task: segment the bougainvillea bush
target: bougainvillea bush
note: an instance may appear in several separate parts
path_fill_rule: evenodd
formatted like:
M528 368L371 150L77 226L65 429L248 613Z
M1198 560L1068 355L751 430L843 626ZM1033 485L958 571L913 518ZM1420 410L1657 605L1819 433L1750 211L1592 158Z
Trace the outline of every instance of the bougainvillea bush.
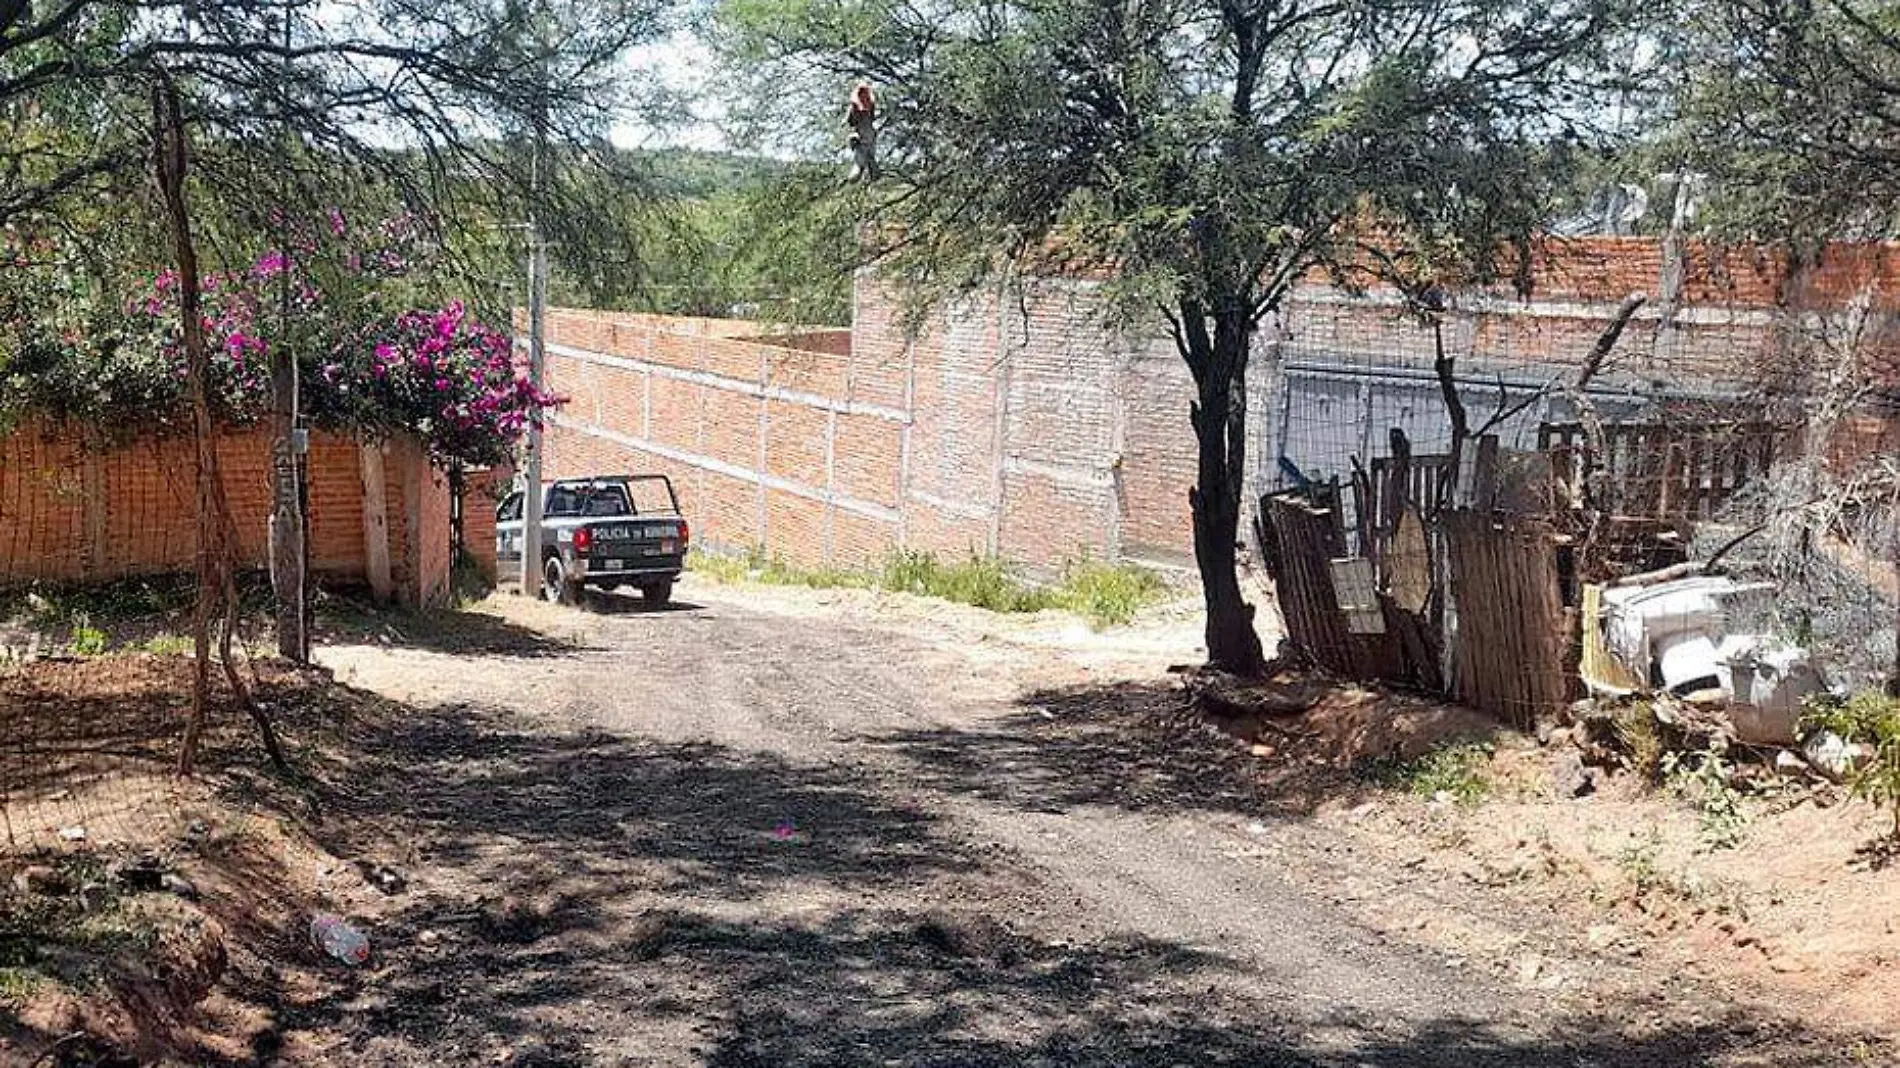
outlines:
M316 424L369 438L410 431L422 437L437 463L492 464L507 460L527 427L559 400L533 387L516 358L508 335L476 320L458 300L437 307L419 301L417 278L433 266L423 228L404 216L356 228L337 211L315 226L285 226L286 239L242 268L208 273L201 278L202 312L211 352L211 383L220 419L241 424L262 418L269 405L268 360L275 346L290 345L300 366L302 407ZM56 242L9 237L0 247L0 416L33 413L90 423L121 433L165 433L189 426L176 274L164 270L119 286L96 271L74 270Z

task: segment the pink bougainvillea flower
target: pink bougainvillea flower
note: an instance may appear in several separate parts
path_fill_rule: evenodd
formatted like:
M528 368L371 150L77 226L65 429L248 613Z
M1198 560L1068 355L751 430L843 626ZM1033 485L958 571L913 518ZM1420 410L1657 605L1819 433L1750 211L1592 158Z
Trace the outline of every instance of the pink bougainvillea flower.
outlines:
M434 328L437 337L445 341L452 338L461 324L465 314L465 309L462 301L458 300L452 302L435 317Z
M259 279L269 279L285 272L290 266L289 258L281 251L272 251L259 258L252 268L252 275Z

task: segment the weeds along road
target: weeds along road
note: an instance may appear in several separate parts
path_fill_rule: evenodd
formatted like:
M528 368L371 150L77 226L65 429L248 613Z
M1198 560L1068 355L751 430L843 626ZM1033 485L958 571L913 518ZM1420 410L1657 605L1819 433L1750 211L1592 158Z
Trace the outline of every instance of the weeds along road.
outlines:
M1503 980L1365 921L1371 911L1495 906L1418 897L1374 861L1338 857L1296 811L1251 787L1212 735L1184 729L1165 739L1131 725L1128 709L1165 710L1176 700L1159 670L1165 647L1121 653L1092 639L1039 632L1007 641L908 610L866 618L864 598L688 584L676 609L652 613L616 599L583 612L515 600L490 602L499 641L432 648L329 647L321 656L343 682L401 700L416 711L361 772L378 785L380 831L410 844L412 888L388 924L383 970L355 1000L293 1012L287 1057L339 1064L479 1063L745 1065L1261 1065L1524 1066L1850 1063L1837 1043L1661 976L1624 975L1596 990Z

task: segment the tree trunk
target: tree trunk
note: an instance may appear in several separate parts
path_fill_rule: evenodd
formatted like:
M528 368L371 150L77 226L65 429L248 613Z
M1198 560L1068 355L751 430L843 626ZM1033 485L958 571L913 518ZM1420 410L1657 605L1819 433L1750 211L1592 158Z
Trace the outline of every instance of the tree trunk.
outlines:
M1263 649L1254 625L1255 609L1244 600L1237 576L1237 541L1244 494L1246 422L1245 376L1252 321L1235 305L1214 313L1212 337L1207 330L1209 318L1194 301L1183 301L1181 351L1196 379L1198 398L1190 411L1199 450L1197 483L1190 493L1196 561L1202 582L1207 615L1205 635L1210 666L1243 675L1259 675L1266 669Z
M154 88L154 164L158 184L166 202L176 258L180 298L180 331L186 366L186 382L192 410L195 453L197 543L195 552L197 595L193 613L194 677L190 711L180 752L179 771L191 774L210 703L211 622L221 590L218 565L222 531L217 521L217 496L220 490L214 425L209 404L209 364L200 305L198 269L185 200L186 149L177 92L167 77Z
M1895 605L1895 640L1894 659L1890 675L1886 681L1885 691L1888 696L1900 698L1900 588L1896 588ZM1889 558L1893 565L1896 579L1900 583L1900 507L1889 514L1887 523L1890 546ZM1900 805L1896 805L1896 830L1900 832Z
M168 73L160 69L153 91L154 119L154 171L167 214L176 255L180 297L180 326L192 412L196 456L197 596L193 617L195 658L192 700L179 757L178 772L191 775L210 706L211 620L221 612L223 624L218 648L227 683L236 699L257 724L270 760L281 770L288 766L265 711L252 699L237 672L231 650L239 609L231 550L236 535L223 489L216 446L217 432L210 401L208 348L202 315L198 267L186 196L187 139L177 91Z

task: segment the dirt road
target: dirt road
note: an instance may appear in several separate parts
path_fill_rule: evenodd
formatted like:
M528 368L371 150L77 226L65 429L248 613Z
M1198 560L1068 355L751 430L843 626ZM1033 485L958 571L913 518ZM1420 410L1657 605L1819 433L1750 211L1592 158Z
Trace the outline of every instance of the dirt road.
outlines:
M644 612L628 601L587 613L519 602L480 639L445 648L331 647L321 657L343 682L399 700L414 711L371 744L373 786L328 815L405 872L410 884L373 918L380 965L348 991L283 1008L279 1052L285 1060L334 1064L995 1065L1808 1065L1857 1063L1847 1047L1728 993L1573 955L1527 918L1523 944L1544 947L1537 966L1503 977L1404 932L1428 923L1407 910L1462 906L1396 871L1361 867L1283 800L1263 795L1233 767L1232 746L1184 727L1163 739L1127 726L1130 701L1165 710L1167 642L1067 646L1045 629L997 636L952 619L866 618L863 598L687 586L675 611ZM1470 924L1511 924L1511 917L1468 916ZM1571 981L1542 982L1561 962Z

